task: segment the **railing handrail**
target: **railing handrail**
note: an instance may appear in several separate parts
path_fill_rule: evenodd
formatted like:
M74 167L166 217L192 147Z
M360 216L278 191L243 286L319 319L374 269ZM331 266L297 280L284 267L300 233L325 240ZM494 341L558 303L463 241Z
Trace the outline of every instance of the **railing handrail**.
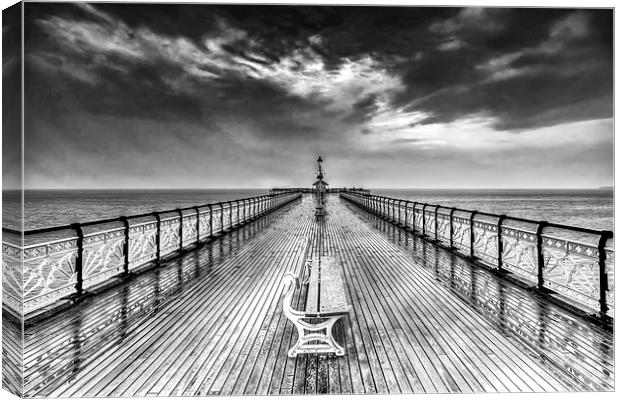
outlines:
M133 215L117 217L87 222L79 223L81 227L87 227L100 224L119 222L120 218L134 219L144 217L152 216L156 213L160 214L169 213L173 213L179 211L186 211L211 206L218 205L223 208L223 204L227 203L229 204L235 201L248 200L253 200L261 198L274 197L278 197L295 193L295 191L291 191L289 192L275 193L266 195L242 198L233 200L208 203L199 205L160 211L156 211ZM26 236L48 233L64 230L72 230L75 223L37 229L26 230L22 233ZM2 232L17 235L22 235L21 231L9 228L2 227Z
M452 209L459 212L474 213L477 215L501 218L502 215L488 212L472 210L448 206L408 200L402 200L415 205L423 205L451 210ZM566 229L587 234L591 234L598 235L611 233L613 239L613 232L606 230L599 230L577 226L568 225L552 222L548 222L546 227L555 228ZM507 219L515 221L529 223L538 225L541 221L532 219L525 218L507 215L503 215ZM362 194L358 192L343 192L343 194L355 195L362 197L372 197L393 200L394 198L369 194ZM505 226L509 228L514 226Z

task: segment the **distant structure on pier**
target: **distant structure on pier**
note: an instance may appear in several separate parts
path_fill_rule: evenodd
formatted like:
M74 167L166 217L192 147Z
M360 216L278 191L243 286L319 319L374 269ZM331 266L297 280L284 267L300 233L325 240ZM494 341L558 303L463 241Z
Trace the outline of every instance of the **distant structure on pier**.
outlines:
M316 199L317 203L315 209L315 216L325 216L325 194L328 188L328 183L322 179L324 178L322 167L323 160L320 155L317 160L317 181L314 182L313 185L315 189Z

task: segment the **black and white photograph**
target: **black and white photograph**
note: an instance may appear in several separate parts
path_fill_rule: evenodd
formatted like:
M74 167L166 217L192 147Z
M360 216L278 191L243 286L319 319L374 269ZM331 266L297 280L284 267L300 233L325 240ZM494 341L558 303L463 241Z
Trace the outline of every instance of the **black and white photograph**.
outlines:
M266 3L248 2L10 1L2 3L2 397L65 398L441 394L514 394L610 395L615 391L614 100L614 5L610 2L534 4L474 3Z

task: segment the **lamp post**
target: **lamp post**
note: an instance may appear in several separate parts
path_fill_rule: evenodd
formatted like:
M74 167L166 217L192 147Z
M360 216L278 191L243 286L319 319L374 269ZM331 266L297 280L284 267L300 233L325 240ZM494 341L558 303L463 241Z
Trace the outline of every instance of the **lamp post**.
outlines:
M322 165L323 161L320 155L317 160L317 179L313 186L315 186L315 191L317 204L315 210L315 215L321 217L325 215L325 194L328 183L323 180L323 174Z

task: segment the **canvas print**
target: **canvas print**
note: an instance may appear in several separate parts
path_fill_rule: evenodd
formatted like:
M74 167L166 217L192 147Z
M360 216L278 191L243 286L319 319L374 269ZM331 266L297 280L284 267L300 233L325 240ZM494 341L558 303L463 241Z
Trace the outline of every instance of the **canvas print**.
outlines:
M613 209L613 8L340 5L81 2L21 2L3 10L2 388L22 397L113 397L242 395L614 392L615 263Z

